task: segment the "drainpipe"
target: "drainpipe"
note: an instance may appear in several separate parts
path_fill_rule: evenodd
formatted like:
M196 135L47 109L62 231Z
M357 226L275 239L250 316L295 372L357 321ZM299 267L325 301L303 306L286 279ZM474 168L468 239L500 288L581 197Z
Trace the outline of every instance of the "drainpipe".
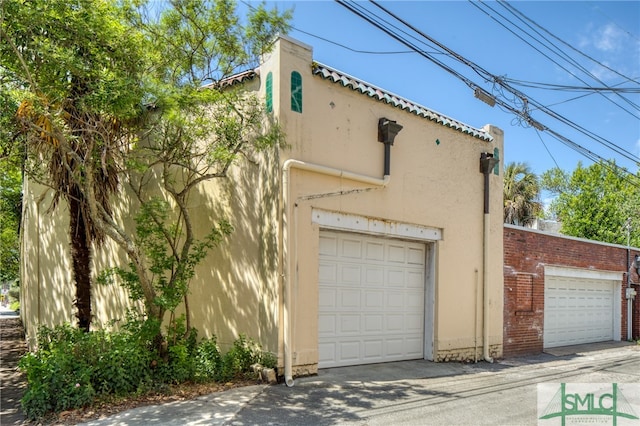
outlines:
M281 278L284 291L284 315L283 322L284 370L285 384L289 387L294 386L292 366L292 324L293 320L292 311L292 287L297 284L297 274L293 274L293 280L290 273L291 263L290 259L292 255L289 239L294 240L298 237L294 235L296 223L291 224L290 203L291 195L290 172L292 168L345 179L380 187L386 187L390 180L389 170L390 166L390 147L393 143L395 137L402 127L395 122L382 117L378 124L378 141L385 143L384 162L384 178L376 178L343 170L294 159L287 159L282 166L282 204L281 223L283 223L282 217L286 212L287 220L286 225L282 224L281 241L281 252L283 267ZM287 254L283 254L286 240Z
M483 236L483 330L483 356L485 361L489 362L493 362L489 352L489 316L490 312L489 307L489 289L490 275L489 271L490 263L490 243L489 239L490 233L490 185L489 176L494 167L498 164L499 160L493 158L493 154L487 153L481 153L480 160L480 170L484 177L484 213Z
M633 308L632 288L630 282L630 272L631 268L630 263L630 250L631 249L627 248L627 270L626 274L627 310L627 340L630 341L632 340L632 335L633 317L632 313L633 311L632 306Z
M46 189L39 197L36 201L36 234L37 238L36 243L36 274L37 290L36 294L37 298L37 305L36 309L37 313L37 321L38 325L42 324L41 317L41 265L40 261L42 253L41 252L41 242L42 237L41 232L41 206L45 199L50 189Z

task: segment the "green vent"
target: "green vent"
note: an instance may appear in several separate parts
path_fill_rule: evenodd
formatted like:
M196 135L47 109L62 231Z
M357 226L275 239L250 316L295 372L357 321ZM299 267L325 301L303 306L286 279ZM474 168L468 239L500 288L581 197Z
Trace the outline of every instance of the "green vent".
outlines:
M267 112L271 113L273 110L273 79L272 72L267 73L266 82L266 106Z
M294 70L291 74L291 110L295 112L302 113L302 81L301 74Z
M499 175L500 165L499 161L494 167L493 173L496 175ZM494 148L494 157L497 161L498 160L500 159L499 154L499 150L496 146L496 148Z

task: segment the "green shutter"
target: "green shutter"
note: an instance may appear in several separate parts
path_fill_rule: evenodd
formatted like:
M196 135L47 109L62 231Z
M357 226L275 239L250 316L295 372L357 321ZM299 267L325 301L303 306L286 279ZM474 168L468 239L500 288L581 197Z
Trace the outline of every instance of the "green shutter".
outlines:
M273 110L273 79L272 72L267 73L266 82L266 106L267 112L271 113Z
M499 175L500 166L500 162L499 162L494 166L494 170L493 171L495 175ZM499 150L496 146L496 148L494 148L494 158L498 160L500 159L499 154Z
M294 70L291 74L291 110L295 112L302 113L302 81L301 74Z

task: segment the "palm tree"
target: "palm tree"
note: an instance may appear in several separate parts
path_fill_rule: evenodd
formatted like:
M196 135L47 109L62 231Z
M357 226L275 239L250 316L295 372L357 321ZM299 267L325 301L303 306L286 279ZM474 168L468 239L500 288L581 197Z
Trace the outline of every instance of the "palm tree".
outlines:
M537 175L532 172L529 166L525 163L519 163L511 162L506 165L504 176L504 187L503 191L504 205L504 223L524 226L529 225L534 221L542 210L542 205L539 199L540 187Z
M119 125L116 120L108 116L83 112L72 102L65 102L62 108L56 108L69 130L68 134L63 133L53 124L55 120L51 114L37 112L30 101L23 101L17 112L17 118L22 122L31 150L45 158L49 159L46 165L48 176L47 185L55 191L50 211L56 207L60 199L66 200L69 211L69 232L72 264L71 270L76 292L74 303L77 310L78 328L89 332L92 318L91 305L91 262L94 244L97 248L104 242L105 232L95 224L91 217L87 203L87 189L81 184L87 180L86 172L92 173L92 191L106 215L112 214L108 197L118 189L118 173L115 163L112 146L119 138Z

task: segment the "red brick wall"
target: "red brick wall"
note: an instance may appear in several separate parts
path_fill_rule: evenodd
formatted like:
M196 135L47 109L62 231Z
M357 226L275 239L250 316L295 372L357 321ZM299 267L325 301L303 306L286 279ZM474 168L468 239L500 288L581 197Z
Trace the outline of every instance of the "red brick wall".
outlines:
M503 344L505 356L539 353L543 351L544 303L544 265L550 265L609 271L621 271L621 278L627 269L627 251L624 247L593 242L539 232L520 227L504 226L504 339ZM621 328L621 340L627 340L627 302L625 298L626 285L626 274L621 281L622 291L620 296ZM640 297L637 297L634 304L633 337L640 335ZM636 272L632 267L631 282L638 282L639 278ZM639 251L631 249L631 262Z

